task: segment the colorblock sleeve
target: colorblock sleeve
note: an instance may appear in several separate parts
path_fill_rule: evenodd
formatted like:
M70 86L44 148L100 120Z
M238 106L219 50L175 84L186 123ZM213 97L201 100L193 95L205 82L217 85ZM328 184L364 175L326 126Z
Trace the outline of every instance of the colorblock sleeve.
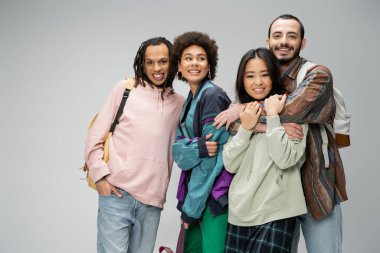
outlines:
M176 142L172 146L172 152L174 161L176 162L179 168L185 171L189 170L196 166L201 162L201 158L199 153L198 144L199 138L190 139L185 137L180 126L177 129Z
M212 125L215 117L224 110L228 108L230 101L226 93L220 89L210 88L203 93L199 103L199 109L201 113L202 136L198 140L198 150L205 149L205 136L212 133L212 137L208 140L218 142L218 152L216 156L210 157L207 155L206 157L199 155L197 159L199 159L199 164L192 168L190 180L188 186L188 193L182 207L183 212L181 218L186 222L192 222L196 219L201 218L206 205L207 200L211 192L212 187L216 178L221 172L224 166L222 158L223 146L228 141L229 134L224 127L217 129Z
M291 167L298 163L304 156L306 144L306 138L302 138L302 140L296 139L292 140L288 138L287 133L286 135L285 130L281 125L280 120L278 116L267 116L267 127L266 134L268 146L269 154L272 159L275 163L280 169L286 169ZM308 128L308 124L302 124L304 137L307 135Z
M335 106L333 92L333 82L331 73L325 66L317 65L308 72L302 82L296 90L288 95L286 103L283 112L281 112L281 122L292 122L301 124L304 123L331 123L332 115L335 110Z

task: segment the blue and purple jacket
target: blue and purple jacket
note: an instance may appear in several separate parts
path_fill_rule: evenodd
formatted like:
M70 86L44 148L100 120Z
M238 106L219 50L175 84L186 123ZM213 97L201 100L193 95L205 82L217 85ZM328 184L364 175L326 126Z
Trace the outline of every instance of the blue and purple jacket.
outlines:
M177 196L178 202L178 208L181 212L181 219L189 224L201 218L205 209L207 204L210 208L214 216L227 212L228 196L228 191L233 175L226 171L223 166L222 155L223 146L228 140L229 134L224 127L217 129L212 125L216 116L221 112L227 109L231 102L226 93L219 87L214 84L206 78L199 86L194 96L190 91L187 99L184 104L177 132L176 141L173 145L173 159L182 171L179 183ZM212 133L212 137L208 140L218 142L219 146L217 155L212 157L208 155L205 136Z

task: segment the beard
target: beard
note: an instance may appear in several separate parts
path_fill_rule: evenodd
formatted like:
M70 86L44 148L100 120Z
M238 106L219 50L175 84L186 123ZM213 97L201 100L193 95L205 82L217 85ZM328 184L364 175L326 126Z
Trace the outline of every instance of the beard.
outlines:
M299 46L294 50L294 54L291 57L285 58L280 59L276 56L275 51L273 48L274 47L269 47L269 49L276 57L278 61L280 65L286 65L293 61L294 59L298 58L300 53L301 47ZM285 44L285 45L284 45L281 47L293 48L289 45Z

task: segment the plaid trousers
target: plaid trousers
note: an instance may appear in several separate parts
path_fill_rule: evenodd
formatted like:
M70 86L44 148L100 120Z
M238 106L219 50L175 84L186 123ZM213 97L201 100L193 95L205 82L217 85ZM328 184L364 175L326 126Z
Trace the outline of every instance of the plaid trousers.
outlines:
M292 241L294 234L296 221L295 217L274 221L261 225L248 227L236 226L229 223L227 230L225 252L228 253L287 253L291 252L292 245Z

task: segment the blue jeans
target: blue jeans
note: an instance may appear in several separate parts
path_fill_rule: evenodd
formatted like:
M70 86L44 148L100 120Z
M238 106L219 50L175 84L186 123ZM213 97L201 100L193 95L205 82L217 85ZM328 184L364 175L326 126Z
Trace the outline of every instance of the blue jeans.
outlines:
M119 198L113 194L105 196L99 195L99 205L97 225L98 230L97 247L97 253L106 253L110 252L115 253L152 253L154 249L154 246L161 213L161 209L157 207L146 205L138 201L126 192L120 189L119 190L123 198Z
M301 226L304 237L307 250L308 253L342 253L342 216L340 204L336 204L334 207L333 212L328 216L320 220L314 220L310 213L305 214L297 217L297 221L295 233L293 238L292 249L291 253L297 253L298 248L298 244L300 236L300 228Z

